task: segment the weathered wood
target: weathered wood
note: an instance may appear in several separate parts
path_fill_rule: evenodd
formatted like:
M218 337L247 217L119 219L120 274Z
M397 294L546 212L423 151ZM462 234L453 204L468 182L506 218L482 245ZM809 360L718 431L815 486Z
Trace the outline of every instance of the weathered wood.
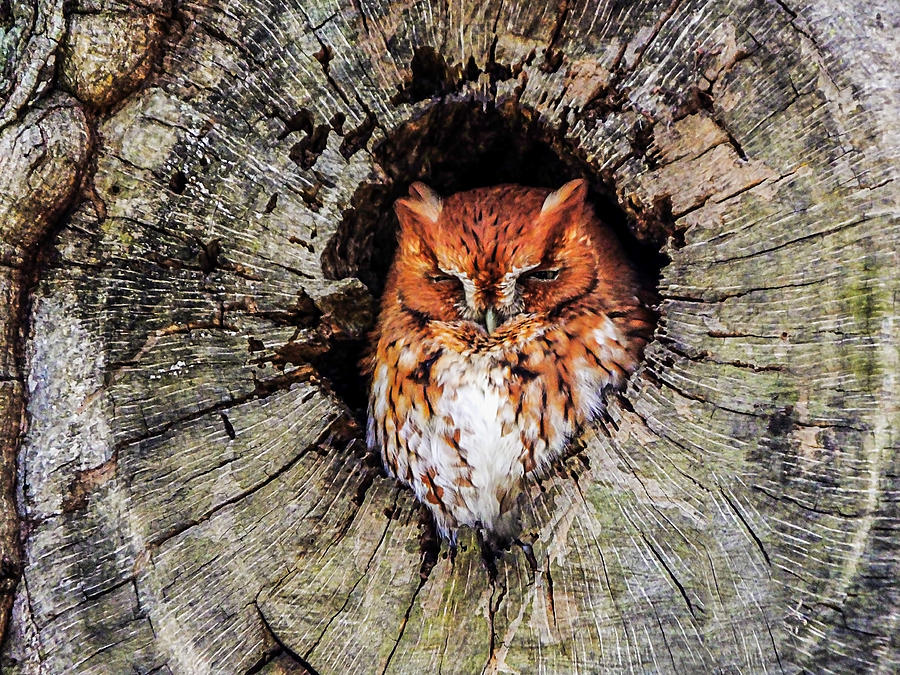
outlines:
M76 190L89 153L90 137L84 115L76 101L64 95L56 95L37 105L23 117L20 125L0 130L0 299L0 461L0 628L6 626L22 567L19 536L19 517L15 500L16 454L25 426L25 390L23 372L23 348L29 291L35 276L36 257L53 221L66 207Z
M0 294L0 398L4 480L0 545L11 582L21 573L0 665L4 672L193 673L303 672L892 671L900 667L897 436L897 79L892 47L899 14L887 3L685 1L613 3L399 2L119 2L84 0L63 17L62 4L35 3L0 21L19 30L0 34L11 61L0 84L8 99L0 115ZM359 414L365 384L353 374L391 247L390 203L412 180L427 179L442 191L506 180L549 184L587 173L602 211L630 234L640 260L660 246L659 325L642 367L609 403L609 417L586 431L560 469L533 486L524 502L524 543L503 554L491 580L471 535L453 557L434 541L425 515L364 450Z

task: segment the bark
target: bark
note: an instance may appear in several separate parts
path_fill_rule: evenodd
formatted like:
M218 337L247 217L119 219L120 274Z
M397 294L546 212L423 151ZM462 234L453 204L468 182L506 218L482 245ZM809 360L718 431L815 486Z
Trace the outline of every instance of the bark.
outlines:
M897 10L891 3L709 1L563 2L213 2L81 0L71 5L37 1L0 6L0 345L0 621L8 624L0 664L3 673L556 672L895 671L900 666L897 277ZM523 541L497 558L492 576L470 532L454 555L434 538L427 516L363 447L365 384L355 370L392 248L391 202L419 178L443 192L505 180L556 186L574 175L588 176L598 208L620 231L658 294L659 325L641 367L555 471L532 486L523 504Z

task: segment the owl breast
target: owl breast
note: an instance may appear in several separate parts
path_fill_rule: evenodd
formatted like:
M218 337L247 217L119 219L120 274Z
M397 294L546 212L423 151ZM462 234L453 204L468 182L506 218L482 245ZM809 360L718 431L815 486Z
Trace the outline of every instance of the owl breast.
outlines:
M600 408L599 392L610 382L610 372L597 365L602 357L609 358L610 339L573 342L564 331L531 329L521 324L489 342L458 351L439 334L424 342L397 341L374 373L368 435L369 446L382 448L386 469L414 489L417 497L431 508L441 534L452 539L458 526L467 526L502 533L510 528L503 518L512 510L524 478L550 463L561 451L578 424ZM605 336L615 328L610 322L594 316L595 336ZM563 353L561 362L554 348Z
M373 390L375 394L374 409L385 409L388 430L395 428L396 434L385 433L381 444L376 437L382 435L377 428L370 428L370 445L384 447L387 470L409 484L419 499L430 506L442 535L452 537L459 525L496 530L501 516L510 509L528 464L534 464L559 435L560 419L547 420L544 431L553 435L551 439L540 439L540 424L524 412L522 402L529 397L529 388L511 378L508 361L491 354L463 354L446 350L432 364L428 381L423 384L423 404L419 406L417 392L397 386L396 373L382 367L376 374Z

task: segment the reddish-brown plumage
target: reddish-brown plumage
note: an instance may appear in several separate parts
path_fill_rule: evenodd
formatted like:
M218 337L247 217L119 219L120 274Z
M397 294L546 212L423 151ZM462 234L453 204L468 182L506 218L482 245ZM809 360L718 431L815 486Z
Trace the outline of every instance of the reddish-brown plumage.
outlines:
M372 380L369 408L368 443L381 451L387 470L412 487L418 498L429 506L442 533L453 538L458 527L464 524L504 535L511 532L510 516L522 480L555 459L577 427L602 409L601 389L621 384L634 368L652 329L652 314L639 302L637 282L613 233L599 221L586 201L585 182L571 181L555 192L505 184L456 194L443 200L421 182L411 186L410 195L395 205L400 225L397 253L387 279L369 367Z

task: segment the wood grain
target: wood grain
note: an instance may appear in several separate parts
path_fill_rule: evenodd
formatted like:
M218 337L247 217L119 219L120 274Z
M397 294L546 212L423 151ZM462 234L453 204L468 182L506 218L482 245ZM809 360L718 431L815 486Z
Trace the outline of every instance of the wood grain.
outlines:
M897 145L896 8L882 3L649 0L627 3L563 0L559 3L378 1L140 3L140 8L83 0L64 17L62 4L37 2L0 19L3 48L13 64L3 71L0 152L0 446L3 450L0 543L12 612L0 662L3 673L690 672L891 672L900 667L897 436ZM586 430L565 462L530 491L524 505L525 544L502 554L492 581L471 535L454 555L436 547L421 509L364 451L357 410L363 383L352 376L391 249L390 202L418 178L444 190L480 180L554 181L583 172L638 250L661 248L658 332L626 390L610 399L608 420ZM106 21L127 35L96 47L85 36ZM36 158L53 169L31 184Z

